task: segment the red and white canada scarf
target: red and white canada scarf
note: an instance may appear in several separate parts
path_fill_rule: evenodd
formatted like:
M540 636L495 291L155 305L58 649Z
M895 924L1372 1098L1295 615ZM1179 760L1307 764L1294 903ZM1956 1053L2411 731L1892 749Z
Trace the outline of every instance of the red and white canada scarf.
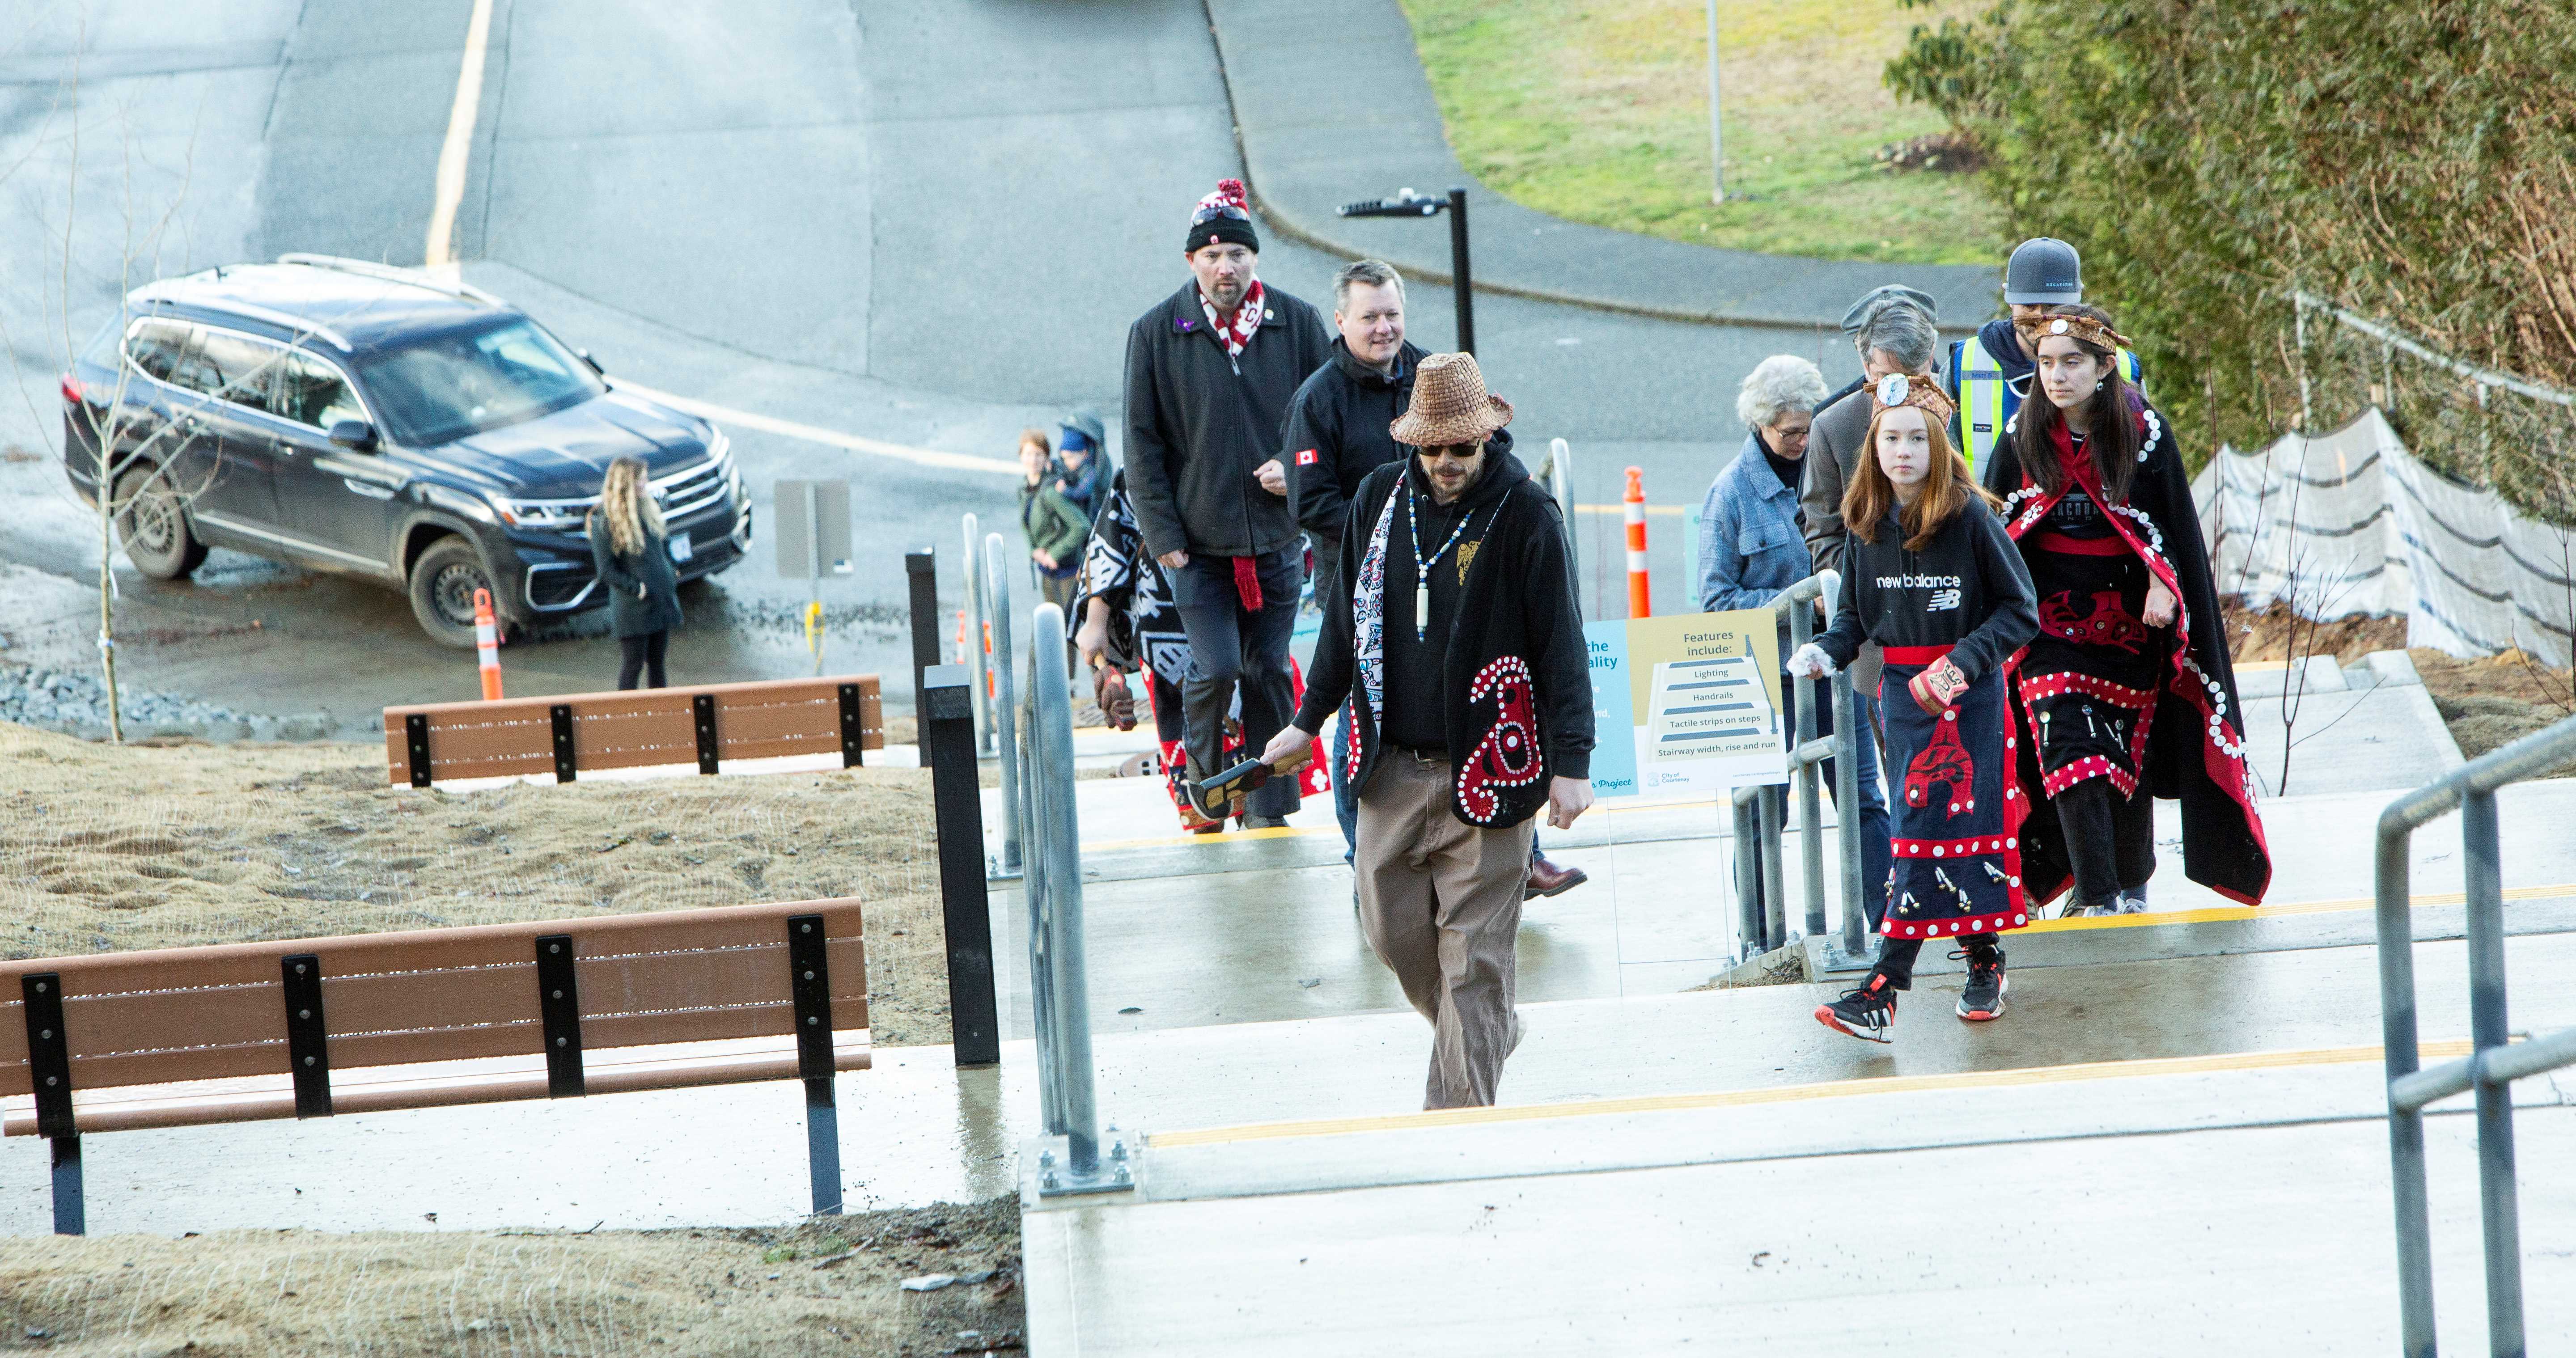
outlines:
M1202 292L1199 299L1212 331L1231 359L1239 358L1260 326L1265 308L1265 289L1257 279L1249 285L1229 324L1221 318Z

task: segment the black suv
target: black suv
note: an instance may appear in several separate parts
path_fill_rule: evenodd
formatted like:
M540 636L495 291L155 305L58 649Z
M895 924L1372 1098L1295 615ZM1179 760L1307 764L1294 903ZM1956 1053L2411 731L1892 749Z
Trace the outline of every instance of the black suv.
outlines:
M749 550L753 517L724 434L707 421L610 386L587 353L568 348L521 311L477 289L407 270L323 256L288 254L274 264L224 266L138 288L64 376L65 463L74 488L95 505L101 430L112 435L108 481L126 555L147 576L184 579L215 545L404 588L422 628L443 644L475 644L474 591L489 588L504 625L525 625L603 605L583 524L610 460L629 453L647 461L682 582L728 569Z

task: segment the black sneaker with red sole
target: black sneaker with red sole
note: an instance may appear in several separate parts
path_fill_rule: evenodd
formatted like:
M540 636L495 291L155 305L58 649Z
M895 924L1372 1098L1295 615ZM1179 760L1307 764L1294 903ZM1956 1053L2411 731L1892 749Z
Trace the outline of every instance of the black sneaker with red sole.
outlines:
M1814 1011L1816 1019L1825 1026L1859 1039L1885 1044L1892 1043L1897 991L1885 973L1873 972L1863 985L1848 991L1836 1001L1820 1006Z
M1965 959L1968 963L1968 977L1955 1011L1961 1019L1973 1022L1991 1021L2006 1013L2007 978L2004 970L2005 954L1998 946L1978 952L1963 950L1949 954L1954 959Z

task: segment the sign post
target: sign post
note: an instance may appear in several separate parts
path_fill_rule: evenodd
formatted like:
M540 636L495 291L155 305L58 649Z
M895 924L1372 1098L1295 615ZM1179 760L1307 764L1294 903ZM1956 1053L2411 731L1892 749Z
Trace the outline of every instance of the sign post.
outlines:
M805 579L811 581L811 597L805 617L807 639L817 676L822 674L823 612L819 588L824 575L851 575L852 538L849 483L845 480L822 481L782 480L775 484L774 521L778 574L783 579Z

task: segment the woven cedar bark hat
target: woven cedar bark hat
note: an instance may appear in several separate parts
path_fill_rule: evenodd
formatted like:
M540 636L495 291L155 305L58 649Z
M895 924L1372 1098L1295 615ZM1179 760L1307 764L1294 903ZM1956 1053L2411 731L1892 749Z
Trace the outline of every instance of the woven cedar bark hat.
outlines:
M1474 356L1460 352L1428 355L1418 362L1411 401L1406 413L1391 423L1390 434L1397 443L1419 448L1483 442L1492 433L1510 424L1514 411L1510 403L1489 394Z

